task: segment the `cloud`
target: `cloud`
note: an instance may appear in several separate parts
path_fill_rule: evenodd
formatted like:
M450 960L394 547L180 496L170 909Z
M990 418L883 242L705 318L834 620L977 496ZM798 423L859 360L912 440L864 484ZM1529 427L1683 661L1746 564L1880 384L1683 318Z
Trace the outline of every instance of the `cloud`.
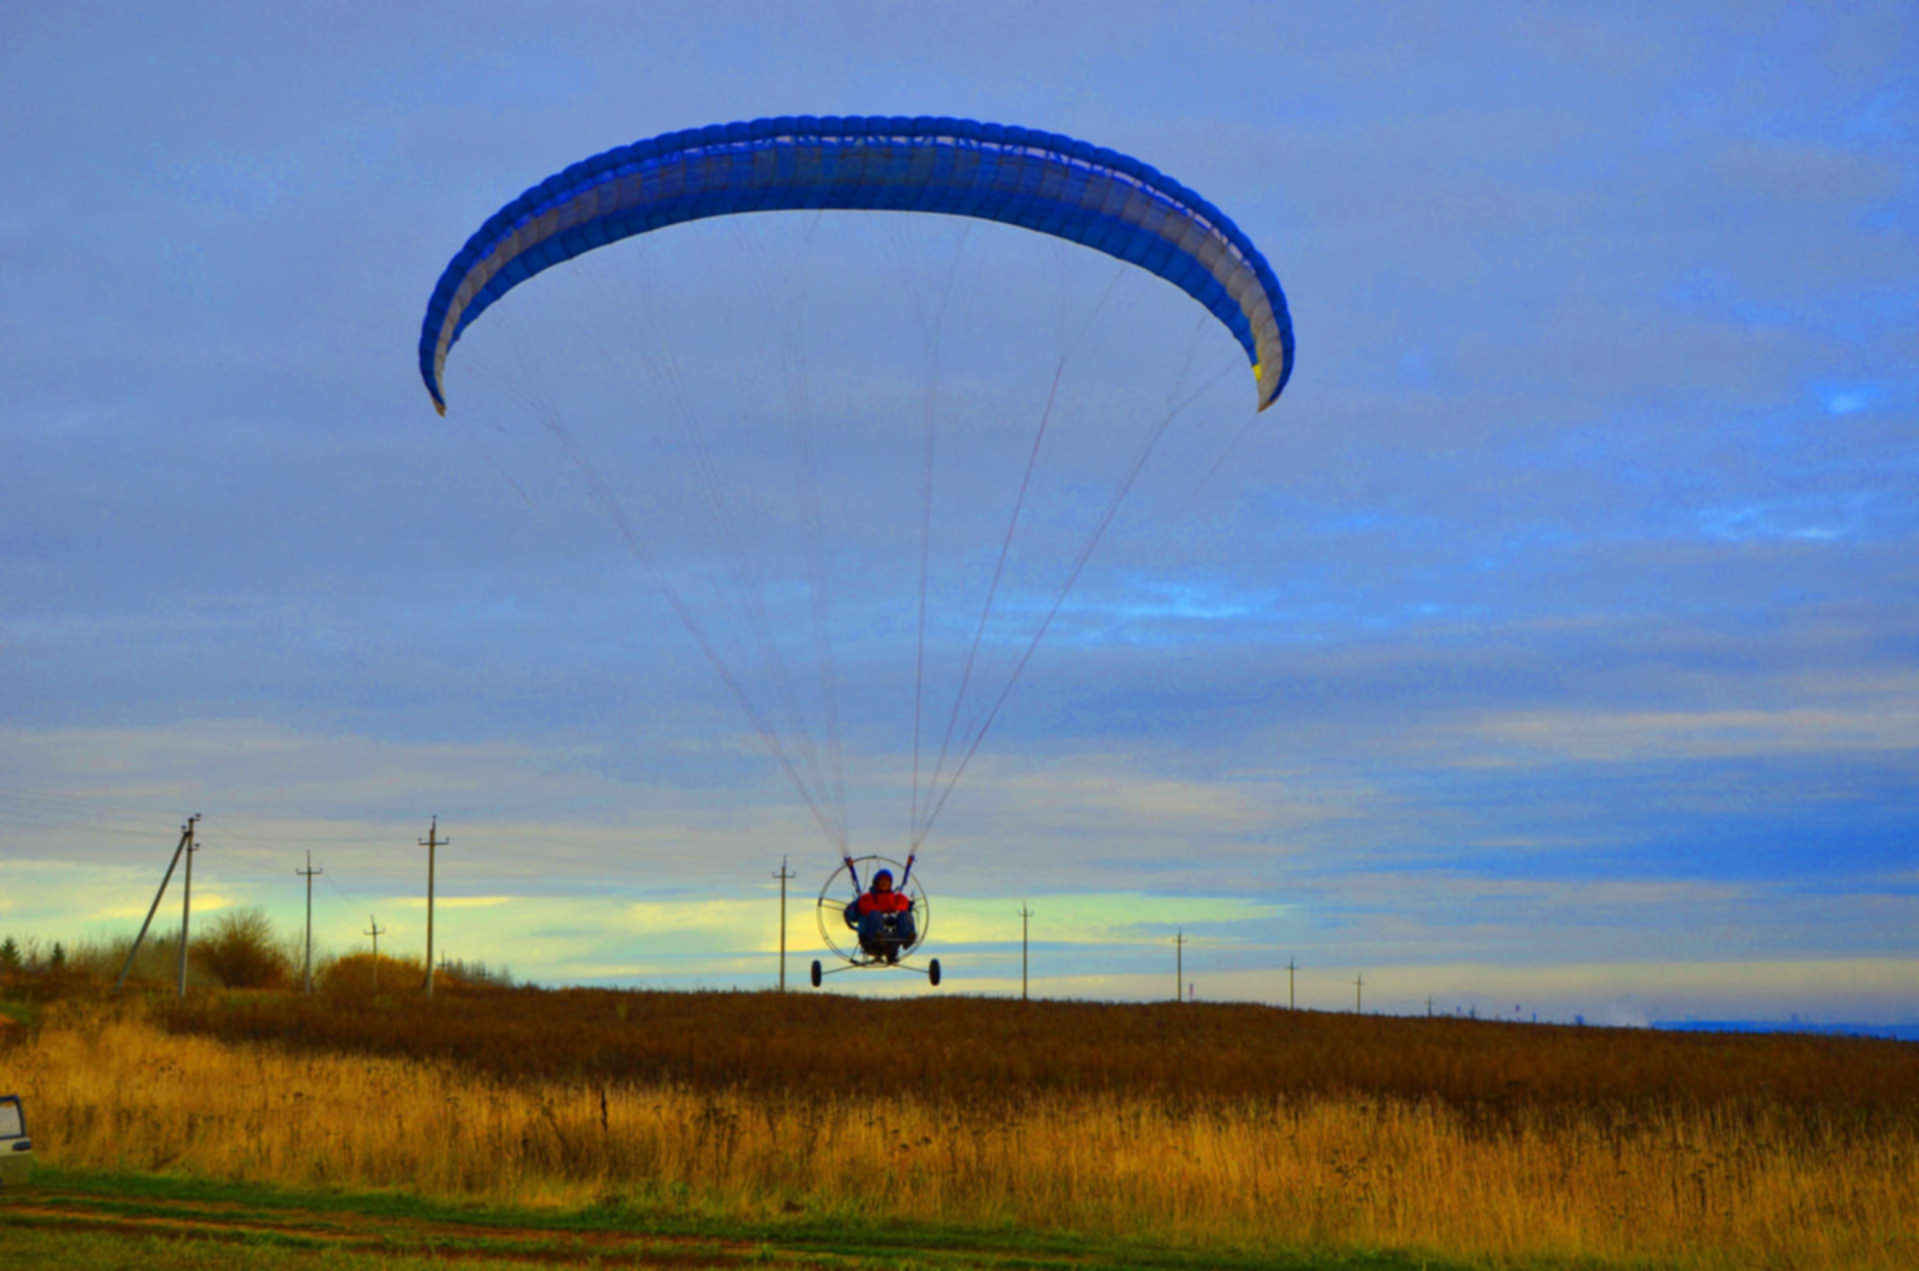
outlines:
M1265 822L1269 814L1248 792L1227 783L1156 778L1141 772L1137 761L1129 756L1077 756L1071 765L1021 773L1002 760L994 771L980 773L968 784L969 795L1019 803L1086 828L1126 824L1136 831L1177 830L1203 825L1211 832L1242 830Z
M1876 385L1859 384L1855 385L1828 385L1818 390L1821 401L1828 414L1835 416L1844 416L1858 413L1874 406L1883 396L1882 390Z
M1533 761L1632 762L1814 753L1893 753L1919 751L1919 682L1904 685L1880 702L1824 708L1792 707L1773 710L1726 710L1695 712L1608 712L1517 713L1481 721L1472 732L1482 740L1498 744L1505 759L1482 755L1483 762Z
M148 905L111 905L98 908L85 915L86 920L93 922L118 919L139 919L147 915ZM192 909L195 914L204 915L234 907L237 903L234 897L215 892L197 891L192 896Z
M625 903L621 910L632 930L653 935L679 936L697 934L737 939L739 935L773 925L768 906L764 901L739 899L717 900L690 897L672 901L642 901Z
M1191 896L1126 893L1041 893L1022 898L936 897L934 911L941 941L955 944L1002 947L1019 939L1019 907L1030 908L1032 938L1052 946L1097 946L1132 945L1170 940L1176 928L1185 928L1198 943L1219 938L1209 934L1247 925L1277 923L1296 907L1265 900L1238 896Z

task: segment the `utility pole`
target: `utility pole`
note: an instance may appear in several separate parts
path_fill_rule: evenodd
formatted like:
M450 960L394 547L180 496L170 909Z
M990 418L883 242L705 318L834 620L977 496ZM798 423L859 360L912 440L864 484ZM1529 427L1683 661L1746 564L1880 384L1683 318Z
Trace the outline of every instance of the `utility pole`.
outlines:
M304 990L309 996L312 992L311 933L311 908L312 878L325 871L312 868L311 863L310 850L306 854L306 868L294 871L296 875L304 877L306 889L306 918L305 937Z
M197 816L189 820L185 843L186 865L183 882L183 901L182 926L178 959L178 994L182 999L186 995L187 983L187 959L189 939L192 857L198 849L194 842L193 825Z
M1183 947L1184 943L1183 928L1179 928L1176 933L1176 969L1175 1002L1182 1001L1182 990L1184 985L1183 968Z
M1022 989L1021 998L1023 1002L1028 1000L1028 956L1030 919L1032 911L1023 901L1019 912L1022 919Z
M780 871L771 876L780 882L779 970L779 990L782 994L786 991L787 909L787 882L796 876L788 870L788 857L783 855Z
M430 997L433 993L434 977L433 947L434 925L434 899L436 851L438 846L450 843L450 839L439 837L437 833L437 813L432 818L428 839L419 840L419 845L427 847L429 852L429 862L427 896L427 924L425 974L425 994Z
M1426 999L1426 1016L1431 1017L1433 1013L1432 1005L1433 1001L1431 996L1429 994Z
M196 813L181 827L179 841L140 929L123 965L115 984L116 991L123 987L138 950L147 932L182 852L187 848L192 841L195 824L201 815Z
M1355 977L1355 1013L1362 1013L1363 972Z
M1289 1010L1296 1009L1295 979L1296 965L1295 960L1290 957L1287 967L1289 974Z
M377 924L374 915L369 915L370 926L365 933L372 937L372 991L377 995L378 985L378 937L386 930Z

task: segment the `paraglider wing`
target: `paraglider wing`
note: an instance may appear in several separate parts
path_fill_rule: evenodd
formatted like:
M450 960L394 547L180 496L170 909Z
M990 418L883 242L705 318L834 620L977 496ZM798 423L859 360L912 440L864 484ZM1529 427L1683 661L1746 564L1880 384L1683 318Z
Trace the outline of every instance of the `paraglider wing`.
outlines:
M512 287L548 267L614 241L681 222L750 211L820 209L926 211L974 217L1016 225L1086 245L1163 277L1199 301L1237 337L1253 365L1261 411L1277 398L1293 371L1294 339L1285 298L1268 264L1244 233L1206 200L1137 159L1056 134L958 119L923 117L779 117L676 132L605 152L548 178L495 213L455 256L438 281L424 318L419 345L420 372L437 409L444 413L443 373L448 352L465 328Z

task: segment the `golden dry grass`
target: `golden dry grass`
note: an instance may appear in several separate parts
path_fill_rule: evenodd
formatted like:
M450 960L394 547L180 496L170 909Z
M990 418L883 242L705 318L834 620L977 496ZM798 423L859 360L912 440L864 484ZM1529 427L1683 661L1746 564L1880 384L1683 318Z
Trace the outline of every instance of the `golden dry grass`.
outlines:
M45 1158L71 1167L174 1171L225 1179L403 1189L429 1195L570 1206L616 1196L750 1217L796 1207L963 1223L1009 1223L1232 1245L1413 1248L1494 1261L1541 1255L1583 1255L1705 1267L1909 1268L1919 1261L1919 1138L1911 1108L1872 1118L1791 1105L1671 1103L1626 1116L1601 1103L1586 1116L1565 1101L1506 1105L1496 1127L1467 1106L1351 1091L1185 1100L1122 1090L971 1103L890 1084L883 1059L853 1050L829 1092L695 1086L669 1080L509 1078L446 1059L307 1051L164 1032L140 1008L57 1011L39 1033L0 1052L0 1083L25 1093Z
M666 1080L701 1089L783 1091L802 1096L846 1082L849 1062L883 1053L887 1080L920 1096L970 1107L1106 1092L1205 1108L1221 1100L1351 1094L1446 1103L1488 1126L1562 1107L1581 1118L1601 1110L1627 1121L1674 1107L1788 1109L1826 1125L1898 1114L1919 1124L1919 1048L1895 1042L1812 1036L1735 1036L1288 1011L1247 1004L1035 1002L964 996L877 1002L829 994L683 993L574 989L495 992L472 984L423 1000L413 987L376 998L352 990L366 981L343 975L337 998L228 993L165 1000L158 1017L168 1029L235 1040L270 1040L296 1048L452 1061L479 1073L511 1079Z

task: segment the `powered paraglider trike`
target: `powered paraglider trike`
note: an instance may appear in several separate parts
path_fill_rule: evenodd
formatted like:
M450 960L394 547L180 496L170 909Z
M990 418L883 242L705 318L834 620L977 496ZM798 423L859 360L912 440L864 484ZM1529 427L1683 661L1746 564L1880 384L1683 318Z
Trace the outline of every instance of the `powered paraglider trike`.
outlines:
M827 968L817 959L811 965L811 983L818 988L824 976L852 969L895 968L918 972L923 970L932 985L940 985L941 969L938 958L930 959L922 969L904 960L923 943L930 929L930 907L923 889L912 875L912 857L904 865L883 856L869 855L847 859L825 880L815 908L821 940L845 965ZM861 882L862 875L872 884L883 874L899 880L894 890L905 902L890 911L870 906L862 913L862 899L872 895Z

